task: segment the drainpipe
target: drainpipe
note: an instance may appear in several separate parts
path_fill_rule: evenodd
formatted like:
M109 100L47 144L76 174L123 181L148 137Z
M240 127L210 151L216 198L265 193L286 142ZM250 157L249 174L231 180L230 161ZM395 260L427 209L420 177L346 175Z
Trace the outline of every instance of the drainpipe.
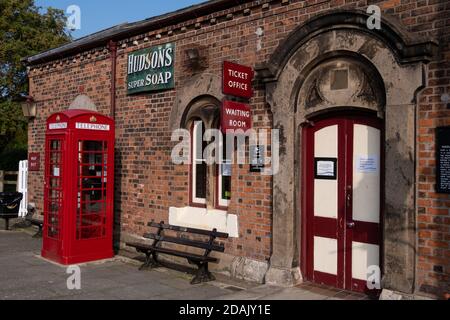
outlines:
M111 75L110 98L110 116L115 122L116 114L116 73L117 51L117 44L114 40L110 40L107 46L110 52L111 56ZM116 211L116 203L114 200L112 204L113 216L113 245L114 251L117 255L120 247L120 218L117 218ZM113 172L115 180L117 175ZM114 152L116 156L117 154L116 149ZM117 161L114 162L117 164ZM116 199L116 195L114 198ZM119 245L116 244L119 243Z
M117 44L115 41L111 40L108 43L108 48L111 54L111 84L110 93L111 103L110 101L111 107L111 116L115 121L116 109L116 71L117 49Z

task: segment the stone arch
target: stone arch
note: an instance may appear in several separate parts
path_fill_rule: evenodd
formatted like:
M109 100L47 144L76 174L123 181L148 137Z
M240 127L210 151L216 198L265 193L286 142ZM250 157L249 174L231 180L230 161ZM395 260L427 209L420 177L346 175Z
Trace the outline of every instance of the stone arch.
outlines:
M296 28L276 49L269 60L263 67L267 69L265 76L273 79L277 79L281 73L282 69L287 63L292 54L296 52L309 40L326 31L335 30L346 28L350 30L359 30L364 32L372 38L381 40L396 56L398 62L402 64L416 61L425 62L429 62L435 53L437 47L437 43L407 32L397 19L383 15L380 30L369 30L367 27L367 21L370 16L366 12L359 10L334 9L317 15Z
M192 123L194 119L201 119L205 124L207 128L213 128L217 127L220 117L220 108L221 102L217 99L209 95L201 95L196 98L188 104L184 111L183 115L180 121L180 128L189 128Z
M187 113L189 109L198 107L198 103L202 104L203 100L207 104L213 101L221 101L224 97L222 90L222 80L220 76L206 73L195 76L181 86L179 88L170 117L169 126L172 131L180 128L180 127L186 119Z
M385 276L383 280L385 287L404 292L412 292L414 288L415 242L415 129L416 92L425 86L426 66L434 52L435 44L408 34L396 23L383 18L381 30L368 30L366 24L368 15L362 12L335 10L315 17L293 31L274 53L266 64L257 68L259 80L266 84L266 98L273 112L274 128L281 131L280 162L284 164L284 169L274 176L273 189L273 252L270 268L266 276L266 282L275 284L293 285L301 281L300 260L300 227L301 207L298 196L301 192L300 175L301 127L310 114L299 96L313 71L331 59L348 59L370 74L376 75L379 81L371 85L377 89L376 107L379 117L385 118L386 176L395 177L386 182L385 193L384 266ZM326 111L326 106L322 106L319 111Z
M330 55L325 54L320 61L306 67L305 72L306 77L298 79L295 87L300 88L297 92L295 108L294 112L298 114L297 118L299 123L307 121L310 117L329 110L330 109L338 109L344 107L348 109L364 109L368 111L376 112L380 118L385 118L386 94L385 85L381 76L374 66L366 59L360 56L356 56L353 52L344 51L340 51ZM334 90L327 89L333 87L330 82L335 71L342 71L347 75L346 79L348 87Z

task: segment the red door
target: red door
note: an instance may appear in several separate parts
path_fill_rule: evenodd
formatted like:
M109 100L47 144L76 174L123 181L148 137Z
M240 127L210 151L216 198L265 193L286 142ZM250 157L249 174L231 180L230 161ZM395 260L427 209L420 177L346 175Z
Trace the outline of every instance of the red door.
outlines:
M354 291L369 291L368 281L379 284L380 280L381 221L382 215L381 199L382 173L382 131L381 122L377 119L352 116L341 116L330 119L317 120L314 125L304 129L304 160L304 235L303 246L304 272L308 280L318 283Z
M112 162L113 156L113 147L111 143L101 135L91 134L79 134L74 138L73 142L75 146L75 156L77 160L77 165L73 169L77 180L71 182L77 193L77 197L73 199L73 205L76 209L75 217L73 217L72 225L77 226L71 231L70 238L73 242L72 254L75 256L81 256L89 251L92 259L100 259L101 256L111 251L112 245L111 241L113 225L112 216L108 216L108 212L112 212L112 201L107 201L113 198L113 187L111 183L108 179L112 179L114 167Z
M63 177L65 174L64 147L65 149L65 135L53 135L47 139L46 154L45 183L45 194L46 192L44 207L44 231L46 234L44 238L46 242L45 247L49 257L58 258L62 253L62 244L63 216L64 218L63 205L64 198L63 189Z

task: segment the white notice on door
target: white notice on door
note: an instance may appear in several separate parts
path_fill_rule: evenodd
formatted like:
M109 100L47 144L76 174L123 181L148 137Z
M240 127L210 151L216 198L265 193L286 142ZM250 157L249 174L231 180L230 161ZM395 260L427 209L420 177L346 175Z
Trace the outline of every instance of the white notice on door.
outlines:
M377 156L359 156L358 158L357 167L357 171L360 173L378 173L379 171L379 160Z
M333 177L335 174L335 165L333 161L318 161L317 164L317 175L323 177Z

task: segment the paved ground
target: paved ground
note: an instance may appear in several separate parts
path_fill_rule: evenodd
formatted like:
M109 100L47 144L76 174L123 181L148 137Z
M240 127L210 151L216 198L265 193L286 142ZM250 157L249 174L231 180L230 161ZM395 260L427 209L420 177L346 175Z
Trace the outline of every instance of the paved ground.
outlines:
M364 299L364 296L350 294L339 291L305 284L299 287L286 289L243 282L234 281L219 275L217 281L196 286L190 286L191 275L182 272L161 268L156 270L139 272L137 268L137 262L123 257L119 257L109 261L81 265L81 290L68 290L66 268L46 261L39 257L41 241L31 237L29 232L10 232L0 231L0 300L34 299L43 300L63 299L68 300L118 300L207 300L211 299L220 300L307 300L346 299Z

